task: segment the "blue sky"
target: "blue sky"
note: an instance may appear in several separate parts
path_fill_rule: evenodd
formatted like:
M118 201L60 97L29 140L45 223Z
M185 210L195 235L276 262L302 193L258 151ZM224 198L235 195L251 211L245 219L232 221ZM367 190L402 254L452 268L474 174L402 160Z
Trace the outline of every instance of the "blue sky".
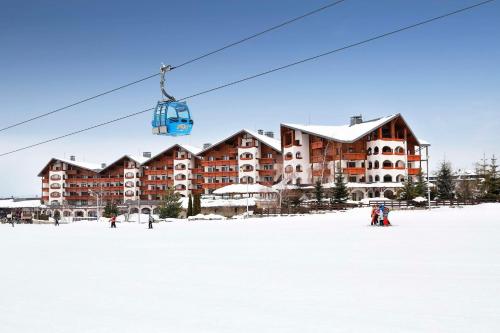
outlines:
M157 152L176 142L200 145L205 142L213 142L241 128L273 130L278 131L280 122L323 124L344 124L353 113L370 118L401 112L418 136L432 143L433 168L445 157L457 168L468 168L484 154L499 153L500 57L500 3L494 3L369 44L232 87L192 99L188 101L196 121L192 136L178 139L150 135L150 114L144 114L118 123L17 154L0 158L0 196L40 194L40 183L36 175L50 157L76 156L87 161L108 162L126 153ZM155 72L162 62L175 65L201 54L323 5L326 1L193 1L150 1L134 2L89 0L85 1L2 1L0 11L0 112L3 126L53 109ZM237 79L348 44L474 3L470 1L393 0L371 1L349 1L246 43L172 72L168 77L169 91L179 98ZM18 128L0 133L0 148L3 152L123 115L154 106L160 96L158 79L153 79Z

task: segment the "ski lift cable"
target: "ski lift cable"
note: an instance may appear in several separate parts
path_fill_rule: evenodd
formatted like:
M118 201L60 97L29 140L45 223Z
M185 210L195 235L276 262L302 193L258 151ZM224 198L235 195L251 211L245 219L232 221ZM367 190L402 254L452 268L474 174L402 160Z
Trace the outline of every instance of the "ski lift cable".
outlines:
M347 0L337 0L299 16L293 18L254 34L234 42L222 47L201 55L184 62L176 66L172 66L171 70L182 67L200 60L250 40L258 37L267 33L278 29L295 22L328 9L336 5L346 1ZM30 122L54 114L81 104L98 98L115 92L150 79L160 75L162 73L158 72L109 90L103 92L77 101L68 105L38 115L12 124L5 127L0 128L0 133L7 130Z
M451 12L428 19L382 34L333 50L311 57L307 58L279 67L234 81L209 89L181 98L181 100L186 100L234 85L259 77L278 71L285 69L335 53L339 52L383 38L405 31L457 14L467 11L494 1L496 0L486 0ZM8 155L31 148L61 139L97 128L148 112L152 111L155 108L148 108L148 109L136 112L82 129L53 138L20 148L0 154L0 157Z

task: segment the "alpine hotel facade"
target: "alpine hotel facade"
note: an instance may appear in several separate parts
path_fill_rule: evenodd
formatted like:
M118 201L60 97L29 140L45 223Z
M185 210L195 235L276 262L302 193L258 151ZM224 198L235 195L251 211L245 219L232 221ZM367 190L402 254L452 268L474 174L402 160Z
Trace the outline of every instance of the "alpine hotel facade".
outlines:
M350 191L352 200L381 197L392 197L406 178L417 176L422 169L422 163L426 163L429 144L418 139L400 114L364 121L361 116L351 117L350 124L338 126L280 124L280 140L275 138L272 132L241 130L213 144L206 144L201 148L180 144L176 144L153 156L148 152L140 156L125 155L108 165L80 162L73 156L68 159L52 158L39 173L42 184L42 202L51 206L95 207L97 198L102 202L112 201L118 204L131 204L142 203L154 206L168 187L172 188L182 196L193 194L210 194L216 189L235 183L261 184L278 188L309 189L318 179L327 187L332 187L337 174L341 172Z

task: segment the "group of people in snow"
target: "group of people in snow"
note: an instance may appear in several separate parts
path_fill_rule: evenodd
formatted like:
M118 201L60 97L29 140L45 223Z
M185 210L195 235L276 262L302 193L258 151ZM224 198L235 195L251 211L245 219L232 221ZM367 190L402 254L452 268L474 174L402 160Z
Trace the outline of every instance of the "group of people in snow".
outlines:
M149 214L148 223L148 229L153 229L153 224L155 220L151 214ZM113 228L116 228L116 215L113 214L110 219L111 226L109 227Z
M371 225L374 226L389 226L391 225L388 218L389 212L389 208L384 206L384 204L379 205L381 206L374 205L372 206L371 217Z

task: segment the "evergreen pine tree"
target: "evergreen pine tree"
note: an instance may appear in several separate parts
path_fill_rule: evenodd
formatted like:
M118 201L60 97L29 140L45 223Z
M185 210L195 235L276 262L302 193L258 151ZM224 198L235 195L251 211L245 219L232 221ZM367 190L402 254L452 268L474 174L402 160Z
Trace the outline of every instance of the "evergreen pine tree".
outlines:
M321 182L322 181L317 180L315 184L315 188L314 190L315 196L317 203L320 203L323 198L323 186Z
M61 215L59 210L55 210L53 217L55 220L59 220L61 219Z
M417 181L415 184L414 188L414 192L415 196L427 197L428 191L428 187L426 179L423 174L421 170L417 175Z
M342 174L338 172L335 178L335 187L333 191L333 198L335 202L339 203L347 201L349 195L347 187Z
M178 218L179 215L182 209L181 205L180 196L179 194L175 192L173 188L168 188L165 193L162 199L160 204L159 215L161 219L168 218Z
M193 210L192 214L195 215L197 215L201 213L201 197L199 194L195 194L193 200Z
M402 200L410 200L414 199L417 195L417 189L415 184L413 181L412 177L408 176L406 180L403 182L403 186L399 191L398 197Z
M107 218L109 218L114 215L117 216L119 212L117 207L116 204L110 201L107 201L104 209L104 213L103 216Z
M496 159L494 155L491 159L491 163L489 166L489 168L484 176L484 197L487 199L496 199L500 197L500 179L497 168Z
M191 193L190 195L189 193L188 200L187 217L192 216L193 216L193 201Z
M442 162L437 174L437 180L436 182L438 198L442 200L448 200L454 198L454 183L452 177L452 170L450 164L446 162Z

